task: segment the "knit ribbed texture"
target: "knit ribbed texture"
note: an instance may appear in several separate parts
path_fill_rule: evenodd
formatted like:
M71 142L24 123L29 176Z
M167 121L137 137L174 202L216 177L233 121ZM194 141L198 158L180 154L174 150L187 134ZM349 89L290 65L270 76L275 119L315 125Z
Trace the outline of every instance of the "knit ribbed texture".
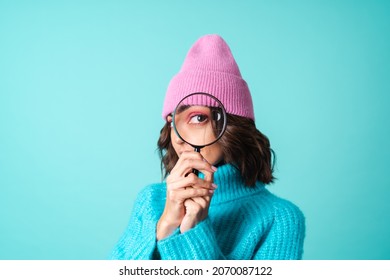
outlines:
M227 113L240 116L246 117L254 120L254 113L251 95L246 82L242 77L237 64L228 45L219 35L206 35L197 40L188 52L180 72L172 78L168 87L165 98L162 115L163 119L173 112L178 103L186 96L193 93L207 93L212 95L221 101L225 108Z
M195 260L238 259L301 259L303 251L303 244L305 232L305 218L297 206L270 193L263 184L257 183L255 187L248 187L244 185L237 169L230 165L222 165L214 175L214 180L218 187L215 192L211 201L208 217L193 228L183 234L177 229L173 234L162 240L156 242L156 225L164 209L166 192L166 183L151 185L143 189L137 197L128 227L112 252L111 259L136 259Z

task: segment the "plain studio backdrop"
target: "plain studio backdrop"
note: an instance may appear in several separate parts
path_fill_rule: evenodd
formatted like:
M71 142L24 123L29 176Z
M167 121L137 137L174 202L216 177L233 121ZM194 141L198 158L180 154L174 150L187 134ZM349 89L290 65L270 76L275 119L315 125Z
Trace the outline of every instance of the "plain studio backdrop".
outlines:
M12 1L0 0L0 259L106 259L127 225L135 196L144 186L161 180L160 165L156 144L163 122L161 112L165 91L170 80L179 70L189 48L201 35L219 33L228 43L253 96L257 126L270 140L277 157L275 175L278 179L268 188L274 193L295 203L305 214L307 228L303 259L390 259L389 224L390 202L390 112L390 1L199 1Z

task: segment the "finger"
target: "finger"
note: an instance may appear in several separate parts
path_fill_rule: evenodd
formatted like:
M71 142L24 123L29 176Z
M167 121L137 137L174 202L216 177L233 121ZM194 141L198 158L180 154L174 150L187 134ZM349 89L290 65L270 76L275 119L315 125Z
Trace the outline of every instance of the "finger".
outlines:
M210 170L205 170L202 172L204 175L204 180L211 182L213 182L214 177L214 173L218 170L217 169L216 167L212 165L204 158L202 159L207 162L209 164L210 164L210 165L213 170L213 172L208 171Z
M214 182L214 172L204 171L201 172L204 174L204 180L210 182Z
M210 202L212 197L212 193L211 195L205 196L203 198L206 202L206 203L210 204Z
M183 177L183 172L179 171L172 173L168 176L166 181L168 185L169 184L173 184L176 183L183 182L183 179L188 178L184 182L191 185L193 185L197 182L193 182L194 179L199 177L192 172L192 168L191 171L185 175ZM177 173L180 172L180 174Z
M197 152L191 151L185 151L187 152L182 152L179 156L179 158L176 164L172 170L173 171L176 173L179 173L184 174L183 166L183 162L185 162L191 159L194 160L199 160L199 161L203 160L203 158L201 154Z
M167 183L167 188L170 190L175 190L183 188L191 187L195 188L214 189L216 188L216 185L208 181L202 179L196 176L196 175L192 173L187 176L188 177L181 178L174 182Z
M170 196L173 200L182 201L189 198L200 197L209 195L213 193L215 191L210 189L204 189L188 188L186 189L181 189L173 191L171 191Z
M196 201L195 203L194 198L188 198L190 199L186 199L184 202L184 206L187 208L190 208L195 205Z
M187 199L184 203L185 209L186 207L186 215L195 216L199 214L203 209L203 208L200 204L195 201L195 198L189 198L191 199Z
M206 209L207 208L209 204L206 198L210 196L206 196L204 197L196 197L192 198L193 201L199 205L202 209Z
M198 188L215 189L218 187L213 183L211 182L200 178L196 175L194 173L190 173L187 177L183 178L183 183L186 183L188 187Z
M174 172L180 176L185 176L193 171L193 169L196 169L202 172L209 172L214 173L216 169L216 168L206 161L200 153L196 152L183 152L180 157L172 172Z

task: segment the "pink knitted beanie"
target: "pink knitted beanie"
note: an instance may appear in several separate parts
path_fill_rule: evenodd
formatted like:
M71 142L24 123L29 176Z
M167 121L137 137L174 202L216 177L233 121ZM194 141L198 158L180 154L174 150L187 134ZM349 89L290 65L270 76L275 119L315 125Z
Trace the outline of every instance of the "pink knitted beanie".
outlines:
M249 118L254 120L254 113L251 95L247 84L242 78L237 64L233 56L229 47L223 39L217 35L207 35L200 38L190 49L179 73L175 76L171 80L166 93L162 115L164 121L168 115L172 113L177 105L183 98L192 93L202 92L211 94L221 101L225 108L227 113Z

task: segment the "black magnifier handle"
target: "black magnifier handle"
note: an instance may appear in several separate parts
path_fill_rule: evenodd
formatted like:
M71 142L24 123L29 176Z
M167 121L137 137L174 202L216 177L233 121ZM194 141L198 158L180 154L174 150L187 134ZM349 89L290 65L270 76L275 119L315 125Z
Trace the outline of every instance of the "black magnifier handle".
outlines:
M195 148L194 146L194 151L200 153L200 151L201 147L196 146ZM199 175L199 170L195 169L194 168L192 172L197 176Z

